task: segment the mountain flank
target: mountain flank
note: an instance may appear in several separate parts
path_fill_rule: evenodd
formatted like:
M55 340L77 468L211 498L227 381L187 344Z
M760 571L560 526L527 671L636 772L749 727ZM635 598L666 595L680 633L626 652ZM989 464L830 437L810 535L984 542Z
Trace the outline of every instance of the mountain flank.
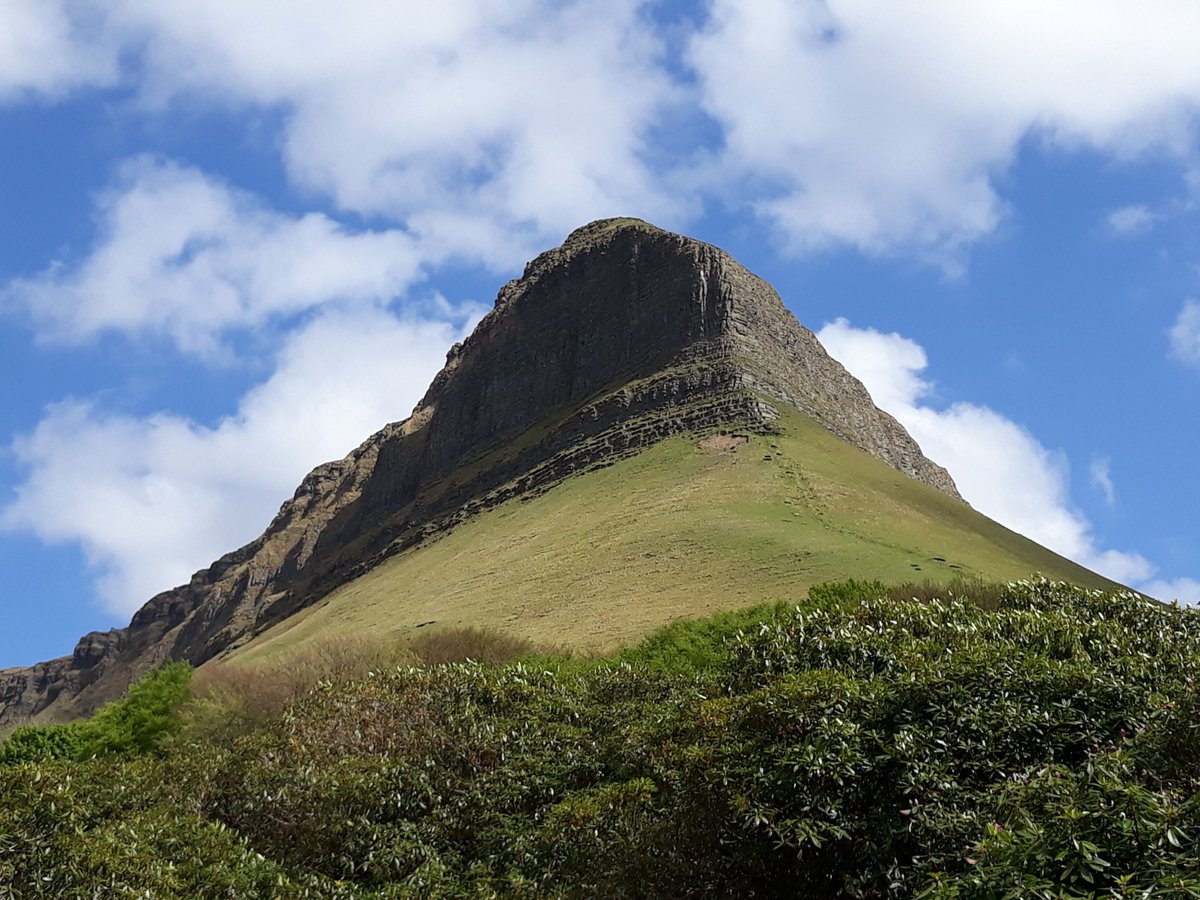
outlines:
M48 722L85 714L121 694L132 680L163 660L182 659L197 665L245 647L256 652L287 631L293 641L334 612L372 629L415 627L416 606L399 608L380 599L409 596L427 619L444 620L451 599L464 615L488 615L496 625L513 613L481 605L481 597L542 598L547 616L597 615L597 607L570 603L601 555L641 552L640 563L592 583L609 590L650 585L665 570L673 582L638 599L646 627L689 611L687 598L707 591L694 572L744 571L757 588L726 599L726 605L780 598L813 582L793 561L820 556L822 577L894 575L899 565L920 572L922 564L991 577L1040 570L1093 585L1103 580L981 517L962 502L948 473L928 459L895 419L876 408L865 390L790 313L772 288L715 247L630 219L609 219L582 227L501 289L494 307L465 342L450 349L445 366L408 419L386 426L344 459L320 466L307 476L261 537L145 604L126 628L86 635L68 657L0 673L0 723L30 716ZM491 538L482 523L518 522L525 540L540 530L527 513L557 505L556 544L540 546L551 571L525 571L528 558ZM630 544L586 553L587 496L595 498L610 504L587 513L609 531L633 528ZM656 557L655 540L666 548L682 532L708 563L675 569ZM654 519L673 507L656 499L685 494L674 521ZM772 562L752 571L756 548L767 548ZM714 502L705 507L703 490L682 491L685 484L707 485ZM751 535L757 544L725 539L738 532ZM954 562L936 541L962 552ZM640 507L644 516L606 517ZM759 584L760 570L779 575Z

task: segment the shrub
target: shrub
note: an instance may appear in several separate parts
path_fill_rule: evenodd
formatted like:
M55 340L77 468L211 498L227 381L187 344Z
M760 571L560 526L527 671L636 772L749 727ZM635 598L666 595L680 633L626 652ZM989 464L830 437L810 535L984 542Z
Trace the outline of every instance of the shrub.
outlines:
M174 662L162 666L148 674L130 688L125 698L106 705L90 718L79 724L79 747L76 755L83 758L120 753L146 753L159 750L165 740L178 730L181 722L175 712L186 698L192 673L192 667L184 662Z
M470 661L498 664L546 652L531 640L497 630L474 627L440 629L418 635L409 642L409 648L419 661L428 665L437 665Z
M114 754L158 752L168 738L181 727L177 711L186 697L192 670L187 663L170 663L152 671L131 687L123 699L107 704L89 719L65 725L25 726L15 729L0 747L0 765L70 759L83 759Z
M660 672L686 674L704 672L720 665L726 659L729 643L745 630L752 630L777 618L792 609L787 603L760 605L741 610L723 612L701 619L685 619L664 626L634 646L620 652L617 657L622 662Z
M944 584L926 579L920 582L911 582L890 587L879 595L900 602L912 599L928 602L939 600L957 599L970 602L984 609L994 610L1000 607L1007 590L1006 585L987 582L980 578L970 578L957 575L951 582Z
M118 755L78 762L0 767L0 897L43 898L80 897L209 897L336 896L336 890L313 892L310 880L290 878L279 865L256 855L236 833L218 823L201 819L170 787L175 776L164 761L155 756L141 757Z
M0 747L0 765L77 758L82 743L79 725L51 725L47 726L21 726L11 732Z
M192 701L184 711L190 730L211 734L231 729L235 732L279 714L309 693L317 683L342 684L363 678L370 672L413 663L417 659L407 647L392 639L337 636L311 641L262 662L212 661L196 671L191 687Z
M1200 897L1200 774L1195 673L1200 665L1200 615L1125 593L1106 594L1035 580L1006 586L992 611L961 599L895 598L874 582L819 587L800 605L770 607L672 627L614 658L572 667L467 663L380 669L356 681L323 681L283 710L220 742L186 731L162 753L119 753L75 763L45 762L0 767L0 895L311 896L491 896L1120 897Z

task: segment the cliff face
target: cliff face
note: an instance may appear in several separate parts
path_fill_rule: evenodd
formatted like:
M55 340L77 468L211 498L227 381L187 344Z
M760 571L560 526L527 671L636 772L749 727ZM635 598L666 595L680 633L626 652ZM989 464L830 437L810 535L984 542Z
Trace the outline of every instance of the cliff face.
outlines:
M905 474L958 496L947 472L927 459L897 421L875 407L862 385L832 360L767 285L717 248L630 219L597 221L573 233L561 247L541 255L499 292L495 307L463 344L455 346L410 419L386 427L347 457L310 472L261 537L193 576L190 583L151 598L127 628L85 636L72 655L28 668L0 671L0 722L35 715L48 721L83 714L120 695L132 679L165 659L187 659L196 665L237 646L392 554L433 537L476 512L515 496L544 490L573 473L605 464L680 430L770 429L780 403L793 406Z

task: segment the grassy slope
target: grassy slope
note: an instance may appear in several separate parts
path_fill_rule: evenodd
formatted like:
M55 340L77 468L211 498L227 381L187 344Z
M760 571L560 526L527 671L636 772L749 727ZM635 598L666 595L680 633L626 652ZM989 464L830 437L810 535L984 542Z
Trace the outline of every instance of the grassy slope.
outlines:
M611 467L576 477L533 500L507 503L470 521L438 541L392 559L257 639L238 654L247 661L264 658L316 635L357 634L411 636L419 626L489 625L540 641L597 651L630 642L668 621L764 601L802 597L811 584L850 577L897 582L926 579L945 582L959 575L1009 581L1036 572L1096 587L1111 584L848 445L801 414L785 418L783 436L755 437L734 452L701 450L695 438L676 437Z

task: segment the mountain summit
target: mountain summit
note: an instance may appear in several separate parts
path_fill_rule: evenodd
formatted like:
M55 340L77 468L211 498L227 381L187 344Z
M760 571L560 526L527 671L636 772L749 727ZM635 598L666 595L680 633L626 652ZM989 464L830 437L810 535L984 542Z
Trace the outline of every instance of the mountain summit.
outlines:
M955 517L976 517L981 545L1008 542L1002 564L952 566L995 576L1034 558L1071 576L1096 577L1027 542L1014 550L1018 537L979 517L962 502L947 471L927 459L898 422L875 406L863 386L825 352L813 334L797 321L770 286L713 246L628 218L590 223L529 263L522 277L506 284L470 338L450 350L444 367L408 419L385 427L345 458L310 472L261 537L196 574L188 584L157 595L138 611L127 628L85 635L72 655L26 668L0 671L0 722L32 716L48 720L79 716L120 695L134 677L166 659L185 659L197 665L242 646L396 557L420 551L472 520L513 500L534 498L579 475L603 469L679 435L724 435L734 442L783 433L789 420L817 423L826 458L860 451L876 459L864 470L888 492L914 482L920 487L923 518L952 534L972 531ZM825 497L806 480L805 462L789 469L817 523L833 522L819 504L846 505L841 487ZM893 498L870 507L900 517L907 500ZM846 539L882 546L901 543L863 532ZM881 577L888 572L842 571L840 577ZM921 549L910 540L903 550L915 559ZM772 489L756 494L769 504ZM845 559L868 559L857 551Z

